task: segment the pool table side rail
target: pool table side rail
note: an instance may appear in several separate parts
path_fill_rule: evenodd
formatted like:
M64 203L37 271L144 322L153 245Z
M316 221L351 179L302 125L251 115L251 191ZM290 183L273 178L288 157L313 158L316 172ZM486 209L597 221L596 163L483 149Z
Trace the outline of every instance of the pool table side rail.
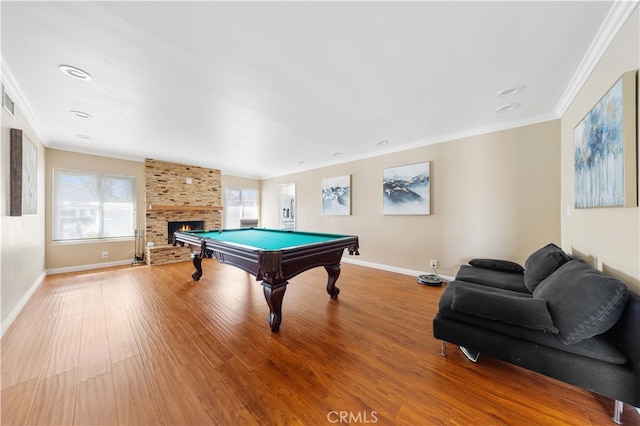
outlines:
M240 232L252 230L285 234L297 234L315 236L329 237L334 238L349 237L350 235L313 232L308 231L286 230L282 229L264 228L252 227L250 228L234 228L222 229L223 234L225 232ZM178 232L190 234L196 234L219 233L221 229L211 229L209 230L202 230L180 231L176 231Z
M216 240L201 236L211 232L218 232L217 231L193 231L183 232L179 231L174 233L174 247L178 241L195 245L201 245L203 239L206 240L208 246L220 245L223 246L234 246L243 249L257 252L266 251L281 251L277 250L261 249L254 246L233 242ZM334 244L341 245L350 249L350 254L358 254L359 245L357 236L351 236L336 234L321 234L305 232L297 232L310 235L322 235L334 238L330 242L324 241L299 245L296 245L283 247L283 254L286 255L286 252L298 250L302 248L313 248L319 245L325 245L333 247Z
M294 249L289 249L282 253L282 267L284 278L288 279L300 273L313 268L321 266L326 266L339 265L345 248L348 249L351 255L358 254L358 237L353 236L320 244L311 244ZM323 246L318 250L319 245Z

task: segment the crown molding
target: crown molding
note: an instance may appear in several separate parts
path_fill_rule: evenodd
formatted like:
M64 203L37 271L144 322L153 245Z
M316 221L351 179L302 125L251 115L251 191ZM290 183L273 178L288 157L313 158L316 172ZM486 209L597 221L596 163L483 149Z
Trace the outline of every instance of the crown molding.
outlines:
M402 150L444 142L452 141L469 137L473 137L496 132L527 126L561 118L554 113L550 113L532 117L489 125L450 133L439 137L403 145Z
M139 162L144 163L145 159L144 156L128 155L94 149L71 146L54 142L46 146L50 149L53 149L57 150L89 155L104 157L135 162Z
M613 5L577 69L564 93L554 111L560 117L562 117L579 92L617 34L639 4L639 0L616 0Z
M526 126L559 119L560 117L554 113L550 113L533 117L464 130L462 131L449 133L431 138L408 143L393 147L389 147L385 149L358 155L340 157L340 160L329 161L317 164L309 164L303 167L292 168L282 173L257 177L252 177L255 179L264 180L323 168L332 166L391 154L430 145L462 139Z
M42 130L30 104L17 82L12 72L3 57L0 57L0 79L5 88L13 99L16 105L22 113L30 126L43 144L48 147L48 141L45 134Z

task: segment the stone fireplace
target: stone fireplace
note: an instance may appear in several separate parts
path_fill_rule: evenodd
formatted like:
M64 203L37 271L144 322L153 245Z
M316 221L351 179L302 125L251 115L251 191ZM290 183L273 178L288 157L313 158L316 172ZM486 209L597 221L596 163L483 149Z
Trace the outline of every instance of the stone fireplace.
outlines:
M145 258L146 262L151 265L184 261L190 259L190 251L188 247L172 246L169 242L173 233L169 228L169 222L197 222L199 228L205 230L221 228L221 179L219 170L209 169L198 167L146 159L145 164L146 243Z

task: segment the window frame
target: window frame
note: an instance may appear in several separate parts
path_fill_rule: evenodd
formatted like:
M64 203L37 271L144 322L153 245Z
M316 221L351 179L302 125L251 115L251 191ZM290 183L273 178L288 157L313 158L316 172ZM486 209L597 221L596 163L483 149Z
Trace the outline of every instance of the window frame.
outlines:
M259 198L260 194L258 189L249 187L230 186L230 187L225 188L224 194L224 219L223 223L225 228L229 228L227 213L231 211L230 207L236 207L234 204L233 206L228 203L229 199L228 195L230 191L240 191L240 200L242 201L242 192L253 192L255 195L255 206L256 216L254 217L243 216L242 211L243 207L242 202L237 207L240 207L240 214L238 218L238 221L241 219L256 219L260 220L259 203ZM238 222L237 227L240 228L240 223Z
M83 170L61 167L52 168L51 203L52 207L51 220L51 239L53 244L60 245L102 242L129 241L134 240L137 227L137 177L132 175L126 175L114 173L87 170ZM105 213L104 204L109 200L105 200L103 187L100 183L95 190L101 194L97 202L99 207L96 213L100 217L98 226L99 228L99 235L94 237L76 238L60 238L63 231L58 229L57 223L61 218L60 214L65 210L57 207L60 185L59 176L64 173L95 178L100 182L104 179L110 179L128 181L131 189L130 195L131 199L131 226L130 235L108 236L104 236L104 221ZM83 213L76 211L76 217L83 217Z

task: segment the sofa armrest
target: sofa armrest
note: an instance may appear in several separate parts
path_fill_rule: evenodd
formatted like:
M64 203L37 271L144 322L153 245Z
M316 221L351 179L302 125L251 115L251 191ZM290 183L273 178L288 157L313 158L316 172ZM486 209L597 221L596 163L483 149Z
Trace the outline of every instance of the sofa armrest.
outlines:
M504 322L533 329L557 334L558 330L554 325L545 300L531 297L521 297L492 292L488 292L463 286L456 286L454 293L451 309L462 313Z

